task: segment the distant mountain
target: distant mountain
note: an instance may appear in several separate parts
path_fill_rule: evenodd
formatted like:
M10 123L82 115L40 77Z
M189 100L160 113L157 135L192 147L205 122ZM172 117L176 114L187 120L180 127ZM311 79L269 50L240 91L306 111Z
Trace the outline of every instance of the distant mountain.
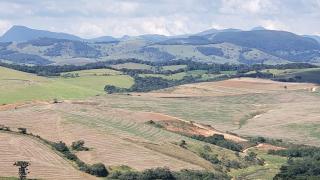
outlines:
M195 34L197 36L202 36L210 34L214 34L219 32L219 30L213 28L213 29L206 30Z
M320 43L320 36L314 35L304 35L304 37L306 37L314 39Z
M187 34L175 36L168 36L153 34L149 34L137 36L124 36L120 38L115 38L110 36L106 36L90 39L84 39L69 34L52 32L40 30L36 30L21 26L14 26L6 33L1 37L0 41L0 61L10 62L20 64L29 64L42 65L58 63L61 64L77 64L108 60L134 58L149 61L168 61L182 59L191 59L195 61L199 61L219 63L244 64L280 64L298 62L320 64L320 45L318 36L301 36L289 32L281 31L266 30L261 27L254 28L253 30L247 31L236 29L222 29L224 30L211 29L195 34ZM18 43L10 43L5 41L15 41Z
M264 30L269 30L261 26L258 26L253 28L252 27L251 31L255 31Z
M220 30L216 29L211 29L204 31L203 31L199 33L194 34L194 36L202 36L215 34L223 32L234 32L243 31L239 29L227 28L229 29L224 29Z
M169 39L169 37L163 35L153 34L147 34L145 35L141 35L137 37L144 39L142 40L144 40L152 42L158 42L163 41Z
M81 40L81 38L76 36L65 33L49 32L51 31L39 30L33 29L23 26L14 26L6 32L0 39L1 42L24 42L29 40L36 39L43 37L59 39L77 40Z
M122 41L135 40L143 40L147 42L157 42L164 41L170 38L170 37L164 35L152 34L144 34L146 35L134 36L130 36L126 35L118 39L118 40Z
M211 40L212 43L221 43L226 42L245 47L251 48L255 48L271 54L281 58L289 59L289 60L298 62L302 61L306 61L315 58L319 58L320 45L317 41L313 39L300 36L289 32L281 31L263 30L258 31L250 31L232 32L228 32L220 33L212 37Z
M96 42L115 42L120 41L118 39L111 36L104 36L100 37L87 40L89 41Z
M263 30L258 31L250 31L230 32L226 32L220 33L215 36L211 39L212 43L219 43L226 42L231 43L242 46L253 48L257 48L268 52L273 51L287 51L287 50L291 51L314 50L319 50L320 47L318 42L312 39L303 37L289 32L281 31Z

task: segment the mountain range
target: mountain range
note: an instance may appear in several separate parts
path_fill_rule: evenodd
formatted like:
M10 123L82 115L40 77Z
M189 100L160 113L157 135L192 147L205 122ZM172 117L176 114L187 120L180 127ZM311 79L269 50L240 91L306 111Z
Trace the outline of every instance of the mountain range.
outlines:
M280 64L298 62L320 64L320 39L318 36L298 35L290 32L269 30L262 27L256 27L249 31L245 31L238 29L226 29L222 30L210 29L199 33L176 36L168 36L153 34L149 34L137 36L124 36L120 38L116 38L111 36L105 36L92 39L84 39L74 35L33 29L22 26L12 26L0 39L0 61L12 63L37 65L60 64L78 64L115 59L131 58L135 58L148 61L165 61L181 59L189 59L198 61L214 63L255 64L259 63L270 64Z

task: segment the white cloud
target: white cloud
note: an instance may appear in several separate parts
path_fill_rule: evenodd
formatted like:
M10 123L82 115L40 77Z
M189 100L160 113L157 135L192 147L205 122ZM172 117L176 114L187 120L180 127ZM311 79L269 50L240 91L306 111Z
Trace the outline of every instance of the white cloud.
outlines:
M270 14L270 11L276 11L276 9L274 5L268 0L222 0L222 5L221 3L220 11L221 13L230 14L242 14L249 13L253 14L264 13L268 11Z
M261 25L271 29L282 29L304 34L319 32L320 22L320 0L214 0L110 0L70 0L66 1L60 0L43 0L39 1L35 0L1 0L0 5L1 9L0 14L0 20L41 29L49 29L53 31L60 31L74 34L85 37L92 37L104 35L121 36L125 35L154 34L174 35L186 33L192 33L202 31L208 28L234 28L249 29L253 27ZM7 25L2 22L0 33L7 29Z
M0 34L2 34L6 32L12 25L9 21L1 20L0 21Z
M280 22L275 20L262 20L260 24L264 27L270 30L289 30L289 28L287 26Z
M75 29L75 34L78 34L82 36L82 37L86 37L90 38L94 37L101 36L105 35L103 29L99 26L98 25L86 22L82 23L81 23L79 27Z

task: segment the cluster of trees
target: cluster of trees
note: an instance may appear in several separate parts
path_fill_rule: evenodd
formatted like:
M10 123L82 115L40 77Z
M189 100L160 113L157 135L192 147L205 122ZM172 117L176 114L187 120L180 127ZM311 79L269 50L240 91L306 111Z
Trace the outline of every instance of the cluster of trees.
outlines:
M108 94L116 93L131 92L148 92L154 90L162 89L171 87L188 83L201 82L200 78L195 77L191 76L186 76L180 80L170 80L159 77L146 77L134 76L135 83L132 87L128 89L124 88L120 88L115 86L110 85L106 85L104 89Z
M32 73L42 76L57 76L64 72L69 72L74 71L94 69L102 69L106 68L113 69L111 65L127 63L135 63L151 65L151 66L158 67L174 65L186 65L187 67L183 69L173 70L175 71L167 70L163 71L160 67L158 71L149 70L145 70L121 69L121 71L129 75L144 74L148 73L149 74L157 73L158 74L172 74L186 71L199 70L205 70L211 73L218 73L222 71L236 71L241 74L251 71L260 71L266 69L293 69L310 68L314 68L318 66L305 63L298 63L275 65L269 65L259 64L249 65L239 64L241 65L233 64L221 64L196 62L191 60L179 60L159 62L154 62L146 61L135 59L120 59L116 60L101 62L96 62L83 65L79 66L73 65L64 65L60 66L52 65L48 65L44 64L32 66L13 64L11 64L0 62L0 66L9 68L25 72ZM34 59L34 56L29 58ZM43 62L47 62L42 60L41 60Z
M223 135L218 134L214 134L214 135L207 137L206 137L202 135L192 135L191 138L201 141L203 141L212 144L228 149L239 152L243 150L243 149L242 145L236 143L232 141L225 139Z
M286 165L284 165L280 168L280 172L276 175L274 179L320 179L320 148L318 147L302 146L293 146L286 149L275 151L273 150L269 151L270 154L283 156L288 157L288 160Z
M92 175L99 177L104 177L108 176L109 173L104 164L100 163L89 165L84 162L77 157L68 147L65 143L61 141L56 143L56 142L45 141L49 144L56 150L60 152L68 159L76 163L80 170ZM78 146L76 145L76 147L80 147ZM74 144L73 145L74 147Z
M182 170L178 172L173 172L171 171L167 168L157 168L153 169L148 169L141 172L131 171L122 172L118 171L115 172L110 175L110 179L125 180L152 180L156 179L169 180L192 180L196 179L219 180L224 180L231 179L230 177L224 174L218 174L206 171L188 170Z
M268 153L270 154L282 156L289 157L300 157L315 156L316 154L320 154L320 148L318 147L309 146L295 145L291 145L289 148L275 151L276 150L270 150Z

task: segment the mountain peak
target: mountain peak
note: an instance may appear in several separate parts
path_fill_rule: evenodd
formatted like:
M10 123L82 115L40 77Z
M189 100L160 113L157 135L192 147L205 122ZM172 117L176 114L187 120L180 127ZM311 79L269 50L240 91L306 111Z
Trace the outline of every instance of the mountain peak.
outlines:
M253 31L264 30L268 30L262 26L258 26L251 29Z
M0 38L0 42L23 42L31 40L45 37L48 38L62 39L73 40L80 40L82 39L78 37L70 34L65 33L49 32L51 31L41 30L32 29L28 27L19 25L14 25Z

